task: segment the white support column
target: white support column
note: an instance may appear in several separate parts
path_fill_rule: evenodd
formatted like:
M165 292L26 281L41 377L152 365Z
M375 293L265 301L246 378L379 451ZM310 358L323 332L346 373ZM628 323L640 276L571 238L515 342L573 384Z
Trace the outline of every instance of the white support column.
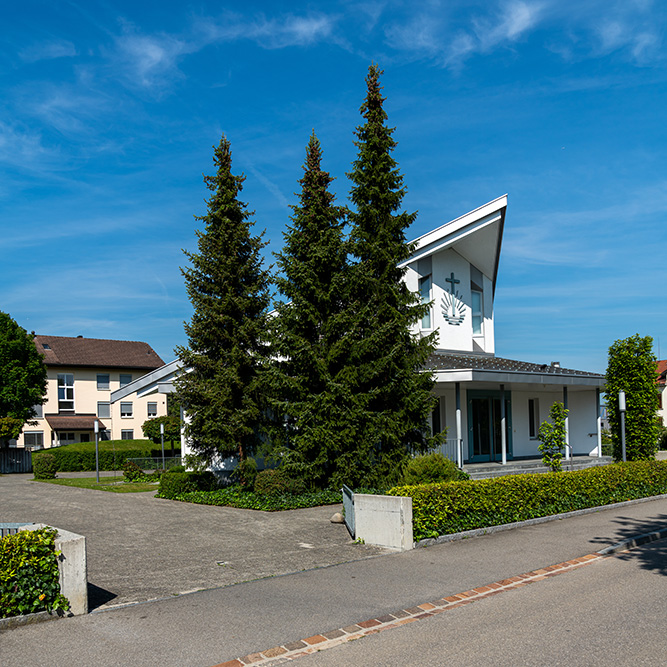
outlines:
M504 384L500 384L500 390L501 394L500 398L501 422L501 443L502 465L507 465L507 443L506 422L505 399L505 389Z
M602 458L602 422L600 404L600 390L598 387L596 390L596 406L597 418L596 422L597 426L597 456Z
M571 453L569 434L569 416L566 415L565 420L565 440L566 444L565 451L565 460L570 460L571 456L570 451ZM568 395L567 388L565 385L563 388L563 404L565 409L568 410Z
M460 391L460 383L456 382L455 384L456 402L456 430L458 467L462 469L463 463L462 438L461 410Z

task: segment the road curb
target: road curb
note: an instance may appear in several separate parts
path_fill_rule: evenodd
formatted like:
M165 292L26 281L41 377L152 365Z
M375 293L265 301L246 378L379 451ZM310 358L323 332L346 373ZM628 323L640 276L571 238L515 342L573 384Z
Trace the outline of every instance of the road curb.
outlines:
M635 536L600 550L597 553L602 556L612 555L619 552L624 551L652 542L662 539L667 538L667 528Z

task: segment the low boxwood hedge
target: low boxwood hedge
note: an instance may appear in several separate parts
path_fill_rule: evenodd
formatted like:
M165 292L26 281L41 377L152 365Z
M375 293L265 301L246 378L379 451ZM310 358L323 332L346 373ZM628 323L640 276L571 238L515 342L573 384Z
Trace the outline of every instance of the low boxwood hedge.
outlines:
M263 494L254 492L243 491L239 485L234 485L209 492L193 492L177 494L174 499L186 502L268 511L277 511L312 507L341 503L341 491L325 490L298 494L282 493ZM171 476L167 474L163 479Z
M395 487L389 491L390 495L413 497L413 532L415 540L508 523L667 493L667 461L640 461L616 464L577 471L540 474L513 475L491 479L411 486Z
M100 441L99 446L99 470L121 470L124 463L128 458L161 457L161 449L156 447L152 441L146 440L128 440ZM42 456L48 453L54 456L56 461L56 467L59 472L92 471L96 470L94 442L74 443L32 453L33 468L37 460Z
M217 486L217 482L214 474L208 470L203 472L167 472L160 477L160 482L157 497L169 499L175 499L179 496L191 492L201 491L206 492L213 491Z

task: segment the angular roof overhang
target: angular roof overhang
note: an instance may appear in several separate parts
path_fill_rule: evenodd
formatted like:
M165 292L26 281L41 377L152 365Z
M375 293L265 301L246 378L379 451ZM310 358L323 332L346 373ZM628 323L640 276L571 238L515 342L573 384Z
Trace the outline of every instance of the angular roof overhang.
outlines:
M414 240L415 249L410 259L398 265L402 268L412 263L430 256L442 250L452 248L491 279L495 291L507 203L507 195L504 195Z
M135 393L140 397L156 393L171 393L174 391L173 380L181 371L182 367L181 361L177 359L159 368L140 377L116 391L111 392L110 398L110 402L113 403L123 399L130 395Z

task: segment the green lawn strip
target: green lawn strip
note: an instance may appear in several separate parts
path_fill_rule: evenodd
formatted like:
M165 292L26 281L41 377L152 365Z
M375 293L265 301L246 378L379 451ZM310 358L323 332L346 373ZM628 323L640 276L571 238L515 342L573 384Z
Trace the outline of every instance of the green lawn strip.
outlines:
M105 491L117 493L131 493L153 491L157 490L158 484L141 482L130 483L124 482L123 476L117 477L107 477L101 478L98 484L95 477L71 478L61 478L41 480L32 480L35 481L44 482L59 485Z
M200 504L224 506L246 509L250 509L266 511L276 511L314 507L323 505L340 504L342 500L340 491L325 490L296 495L286 494L276 494L268 495L242 491L237 485L225 488L206 492L200 491L178 494L175 499L181 501Z
M539 474L510 475L498 478L423 485L395 487L388 494L399 496L411 496L413 503L413 532L415 540L510 523L648 497L667 493L667 461L638 461L569 472Z

